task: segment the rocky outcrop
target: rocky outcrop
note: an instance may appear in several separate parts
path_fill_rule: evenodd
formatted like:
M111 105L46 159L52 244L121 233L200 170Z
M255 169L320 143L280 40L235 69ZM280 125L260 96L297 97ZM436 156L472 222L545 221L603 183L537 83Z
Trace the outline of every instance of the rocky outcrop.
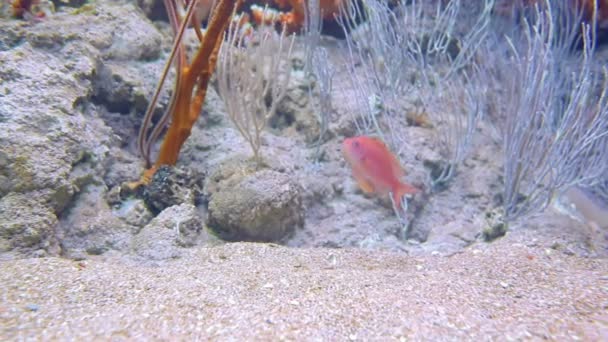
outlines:
M145 107L142 89L134 85L143 83L140 78L133 82L132 72L117 77L124 72L109 61L138 60L139 64L159 58L161 50L161 35L134 4L100 2L91 7L77 9L63 8L51 16L33 24L10 19L0 21L0 151L0 208L0 234L3 252L13 251L15 256L57 254L56 242L57 236L89 236L88 231L97 229L72 226L65 232L61 220L74 221L74 217L84 214L71 212L82 205L72 203L78 194L90 186L103 184L102 176L109 160L108 151L119 143L113 131L104 121L98 109L103 106L107 110L117 110L110 104L119 104L118 109L140 110ZM97 243L81 247L85 249L104 250ZM117 226L130 230L130 226L115 218ZM113 221L105 221L105 230L109 231ZM104 192L105 188L101 186L92 192ZM98 100L96 106L90 102L95 96Z

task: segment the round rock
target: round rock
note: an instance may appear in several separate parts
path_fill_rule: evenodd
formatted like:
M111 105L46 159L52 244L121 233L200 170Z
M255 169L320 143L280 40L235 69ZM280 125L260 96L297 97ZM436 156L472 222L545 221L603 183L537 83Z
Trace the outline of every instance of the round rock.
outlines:
M267 242L281 240L290 235L296 228L303 225L304 219L301 197L302 189L289 175L266 169L247 174L236 174L226 181L226 186L211 195L209 205L208 226L215 230L222 239L234 241L262 241Z

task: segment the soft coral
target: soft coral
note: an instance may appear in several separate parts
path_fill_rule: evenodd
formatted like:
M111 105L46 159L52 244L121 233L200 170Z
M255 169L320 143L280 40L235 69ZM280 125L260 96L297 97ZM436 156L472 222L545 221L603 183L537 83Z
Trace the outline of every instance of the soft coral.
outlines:
M13 0L10 5L11 9L11 15L16 18L31 19L38 19L46 17L49 13L53 11L54 7L52 2L45 0Z
M149 105L140 130L138 141L140 152L146 160L146 166L151 168L145 170L139 181L128 184L129 188L135 188L148 183L158 168L163 165L175 165L180 151L200 113L204 102L208 85L216 64L219 49L223 40L224 32L231 20L235 9L241 4L241 0L219 0L215 6L204 36L201 32L197 17L192 21L195 10L194 5L190 4L186 13L181 22L178 16L176 1L171 0L165 0L171 23L176 31L176 36L171 55L162 75L161 80ZM176 59L177 74L172 97L168 110L154 127L150 127L152 117L161 87L165 80L173 58ZM184 30L189 24L193 24L201 42L199 48L193 58L191 63L187 64L185 49L182 39ZM161 145L159 154L154 165L150 165L150 154L151 146L170 118L171 122Z
M568 3L573 9L582 9L583 20L588 21L592 20L595 6L597 2L597 15L598 25L601 27L608 27L608 0L560 0ZM536 5L543 6L546 2L546 0L505 0L497 2L495 10L500 14L507 14L512 13L512 11Z
M291 9L291 11L279 14L276 19L285 26L289 32L296 32L300 30L304 24L306 0L274 0L278 8L284 10ZM343 1L350 1L348 0L318 0L319 4L320 12L324 20L329 20L339 13L341 5ZM261 12L260 14L261 9L252 8L254 20L258 21L258 25L264 16Z

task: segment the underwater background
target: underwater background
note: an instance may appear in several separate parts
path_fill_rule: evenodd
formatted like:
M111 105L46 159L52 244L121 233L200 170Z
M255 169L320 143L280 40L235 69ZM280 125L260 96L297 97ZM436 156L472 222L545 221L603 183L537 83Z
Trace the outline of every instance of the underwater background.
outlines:
M601 340L607 336L608 262L608 52L605 41L608 28L608 3L601 1L444 1L319 0L253 1L92 0L88 1L0 0L0 288L0 337L9 340L47 335L51 338L152 339L194 338L301 339L532 339L536 338ZM345 146L345 139L366 136L383 143L387 150L367 150L355 157ZM395 201L393 183L407 184L419 190ZM376 168L369 160L389 161Z

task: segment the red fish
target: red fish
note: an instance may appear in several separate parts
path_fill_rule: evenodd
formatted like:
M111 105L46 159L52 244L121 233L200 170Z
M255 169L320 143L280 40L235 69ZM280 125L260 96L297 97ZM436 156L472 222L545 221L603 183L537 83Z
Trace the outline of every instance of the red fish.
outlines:
M383 142L375 138L364 136L359 136L345 139L343 143L343 154L353 170L353 175L362 190L366 193L373 193L381 195L385 195L390 192L398 209L401 209L401 200L404 195L409 194L415 194L422 191L411 185L401 182L401 178L405 176L405 172L397 159L389 150Z

